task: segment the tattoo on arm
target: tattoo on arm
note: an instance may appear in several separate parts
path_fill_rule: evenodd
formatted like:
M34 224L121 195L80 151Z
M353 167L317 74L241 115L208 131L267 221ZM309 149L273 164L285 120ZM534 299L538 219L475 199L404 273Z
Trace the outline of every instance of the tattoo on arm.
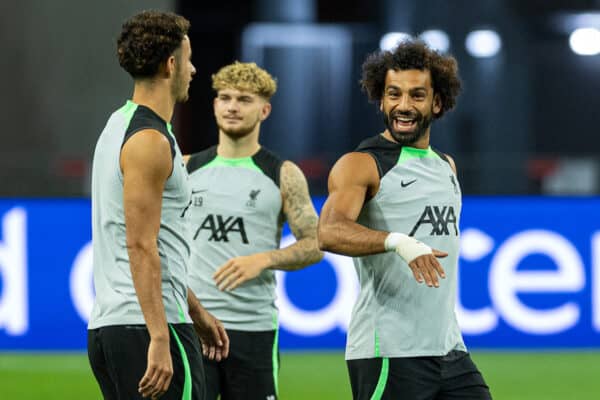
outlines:
M296 238L297 242L283 249L275 250L269 253L272 269L292 270L299 269L319 261L324 256L318 247L317 233L318 218L309 194L307 182L301 170L293 163L287 161L282 164L280 185L283 197L283 211L292 232Z

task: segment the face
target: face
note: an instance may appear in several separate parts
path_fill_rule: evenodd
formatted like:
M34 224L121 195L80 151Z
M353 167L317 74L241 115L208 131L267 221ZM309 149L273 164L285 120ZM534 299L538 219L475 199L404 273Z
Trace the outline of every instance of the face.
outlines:
M260 122L267 118L271 110L271 106L265 99L258 95L251 92L238 90L231 88L227 88L218 91L217 96L214 100L214 113L219 130L228 136L234 138L240 138L248 135L256 130Z
M197 72L191 61L192 54L190 41L187 35L185 35L180 48L175 55L175 64L172 85L172 94L177 102L184 102L188 100L189 96L189 87L193 76Z
M412 69L410 70L387 70L384 91L380 107L384 115L384 122L394 140L403 145L412 145L428 133L432 117L441 110L439 99L433 92L430 71Z

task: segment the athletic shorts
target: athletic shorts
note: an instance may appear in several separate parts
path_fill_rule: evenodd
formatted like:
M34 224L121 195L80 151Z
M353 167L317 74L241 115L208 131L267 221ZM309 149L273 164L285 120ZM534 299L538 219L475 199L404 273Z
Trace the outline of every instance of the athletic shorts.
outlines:
M383 358L348 360L347 363L354 400L381 399L408 400L438 400L461 399L468 400L491 399L490 391L483 378L467 352L451 351L448 355L440 357Z
M120 325L118 326L109 326L88 330L88 355L92 370L103 394L104 399L109 400L139 399L143 398L138 391L139 383L147 368L147 352L149 345L150 337L145 325ZM191 324L169 324L170 340L170 346L173 368L173 375L167 392L159 398L162 400L205 400L204 375L201 359L200 342Z
M219 362L212 361L203 357L206 380L207 400L216 400L220 393L222 400L275 400L278 396L277 382L279 365L279 357L277 341L277 331L264 331L256 332L233 330L227 329L230 342L230 349L228 358Z

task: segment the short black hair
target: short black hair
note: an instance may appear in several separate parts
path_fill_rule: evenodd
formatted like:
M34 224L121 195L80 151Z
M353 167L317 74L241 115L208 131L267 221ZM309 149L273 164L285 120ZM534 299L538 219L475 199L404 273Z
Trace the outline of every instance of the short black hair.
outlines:
M461 82L458 73L458 65L456 59L449 55L444 55L428 47L426 43L420 40L411 39L400 42L397 47L389 51L379 51L369 54L362 66L362 78L360 82L370 101L380 102L384 92L386 75L388 70L406 70L413 69L430 71L434 93L439 96L441 103L441 110L433 118L439 118L447 111L452 109L456 103L456 99L461 89Z

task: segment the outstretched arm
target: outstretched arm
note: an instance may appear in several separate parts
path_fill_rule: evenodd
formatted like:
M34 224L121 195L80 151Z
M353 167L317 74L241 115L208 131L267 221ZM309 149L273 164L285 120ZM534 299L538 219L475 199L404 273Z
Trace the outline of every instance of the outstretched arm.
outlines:
M329 196L322 210L319 226L319 243L321 249L350 256L362 256L380 253L387 251L394 251L403 258L411 269L415 278L419 282L425 281L428 286L439 286L438 276L444 277L444 272L436 257L444 257L448 254L431 248L404 233L373 230L356 222L365 202L376 194L379 188L379 177L375 161L370 155L363 153L349 153L342 157L336 164L331 171L328 184L329 188Z
M265 269L296 270L318 262L322 259L323 253L319 250L317 240L317 224L318 218L309 194L307 182L301 170L293 162L285 161L282 166L281 171L280 185L283 201L283 211L292 232L297 239L295 243L285 248L231 259L217 270L213 277L221 290L231 290L243 283L258 276Z

